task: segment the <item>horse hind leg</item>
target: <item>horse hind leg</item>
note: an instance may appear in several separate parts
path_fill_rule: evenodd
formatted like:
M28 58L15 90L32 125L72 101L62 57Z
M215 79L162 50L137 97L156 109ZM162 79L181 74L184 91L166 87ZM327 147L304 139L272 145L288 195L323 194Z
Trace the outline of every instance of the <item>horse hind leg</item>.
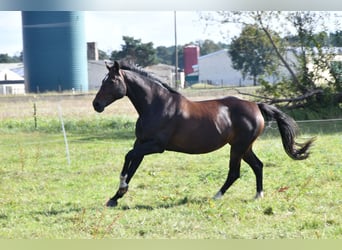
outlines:
M252 169L256 177L256 192L255 199L262 198L263 196L263 164L254 153L252 150L253 149L250 149L244 154L243 159Z
M226 180L225 182L218 192L213 198L216 199L220 199L231 185L240 177L240 171L241 161L243 153L242 154L240 150L236 150L233 146L231 149L231 150L228 175Z

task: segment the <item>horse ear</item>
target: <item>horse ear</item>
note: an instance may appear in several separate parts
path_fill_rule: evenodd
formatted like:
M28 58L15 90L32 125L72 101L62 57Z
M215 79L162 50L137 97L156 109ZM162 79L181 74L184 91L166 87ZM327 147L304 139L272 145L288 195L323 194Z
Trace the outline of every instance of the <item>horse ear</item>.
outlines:
M113 68L116 73L118 73L120 68L120 65L118 61L114 61L114 65Z
M107 63L107 61L105 61L106 68L107 68L109 72L111 69L111 68Z

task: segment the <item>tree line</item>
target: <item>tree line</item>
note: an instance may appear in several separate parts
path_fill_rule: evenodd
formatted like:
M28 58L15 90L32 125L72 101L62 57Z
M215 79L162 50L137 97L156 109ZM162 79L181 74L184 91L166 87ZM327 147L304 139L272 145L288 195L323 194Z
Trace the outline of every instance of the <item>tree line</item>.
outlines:
M201 41L190 42L184 45L178 45L176 51L175 46L157 46L155 49L152 42L144 43L140 40L133 37L127 36L122 36L123 42L121 46L121 50L116 50L111 53L108 59L113 60L117 60L124 59L129 61L134 64L137 64L143 67L159 63L171 65L175 65L176 52L177 50L178 56L178 64L179 68L184 68L184 63L183 48L188 45L193 44L199 46L201 55L205 55L216 51L221 49L228 48L230 45L221 42L217 43L209 39Z
M18 63L22 62L23 58L22 53L18 56L19 55L10 56L6 53L7 54L0 54L0 63Z
M144 67L159 63L171 65L175 65L175 46L160 46L154 47L153 42L143 43L140 39L129 36L123 36L122 38L123 42L120 50L115 50L108 54L104 51L100 49L99 52L99 59L102 60L110 59L111 60L118 60L125 59L132 62L133 64L137 64ZM210 39L206 39L187 43L187 44L177 46L178 58L179 64L179 68L184 68L183 57L183 48L188 45L194 44L200 47L201 55L205 55L216 51L222 49L227 49L230 45L220 42L216 43ZM0 63L9 63L22 62L23 58L22 52L19 56L12 56L12 57L7 54L0 54Z

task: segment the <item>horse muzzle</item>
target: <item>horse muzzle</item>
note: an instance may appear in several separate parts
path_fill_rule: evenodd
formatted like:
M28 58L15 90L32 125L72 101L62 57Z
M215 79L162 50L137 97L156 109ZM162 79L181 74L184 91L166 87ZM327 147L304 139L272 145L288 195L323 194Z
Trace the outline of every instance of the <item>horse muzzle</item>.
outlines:
M96 111L100 113L104 111L105 105L101 103L98 101L94 100L93 102L93 106L95 110Z

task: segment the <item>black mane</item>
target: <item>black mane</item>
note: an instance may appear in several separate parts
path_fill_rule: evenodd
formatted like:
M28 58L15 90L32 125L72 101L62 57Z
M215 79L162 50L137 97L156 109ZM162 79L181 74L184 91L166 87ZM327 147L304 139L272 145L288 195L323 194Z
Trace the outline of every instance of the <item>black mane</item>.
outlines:
M148 78L157 84L158 84L170 91L172 93L181 94L160 79L148 72L134 65L129 64L125 62L120 62L120 69L127 70L137 73L143 76Z

